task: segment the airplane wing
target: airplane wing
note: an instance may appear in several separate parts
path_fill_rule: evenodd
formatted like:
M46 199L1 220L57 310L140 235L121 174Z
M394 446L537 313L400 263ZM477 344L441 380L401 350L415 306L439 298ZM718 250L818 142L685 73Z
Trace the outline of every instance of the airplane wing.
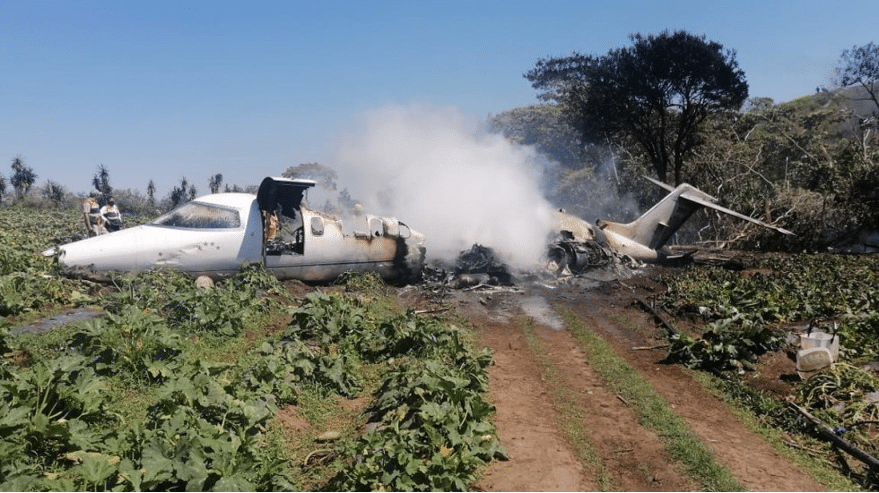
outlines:
M684 193L679 197L688 200L701 206L710 208L756 224L779 232L788 235L794 235L794 233L782 228L751 217L721 206L715 203L693 195L694 194ZM670 191L674 191L674 188L664 183L647 176L643 177L657 185Z

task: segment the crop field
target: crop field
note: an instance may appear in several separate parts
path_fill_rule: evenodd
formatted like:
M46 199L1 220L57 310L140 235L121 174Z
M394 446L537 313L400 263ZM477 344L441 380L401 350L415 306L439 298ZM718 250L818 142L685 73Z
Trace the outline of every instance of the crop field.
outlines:
M823 489L877 488L876 474L816 434L816 429L790 411L794 404L829 425L828 431L874 458L879 454L879 256L754 255L739 269L695 265L635 281L614 281L593 290L562 289L494 297L462 290L450 295L455 305L428 289L409 291L434 310L407 309L400 293L373 276L344 276L331 286L312 287L296 282L281 283L254 265L208 289L198 289L190 278L165 270L117 276L102 284L60 276L54 259L39 255L45 248L84 237L85 230L75 211L3 207L0 214L0 490L284 490L651 489L737 489L772 484L778 489L803 489L785 449L812 459L803 466ZM840 361L804 381L797 376L791 360L797 345L789 336L809 324L841 335ZM633 296L646 296L680 328L669 339L638 309L620 302ZM523 308L535 295L549 304L566 330L547 328ZM747 416L717 410L729 431L700 417L709 394ZM777 448L764 456L765 475L754 484L755 467L739 470L734 464L754 458L764 439ZM715 439L728 432L743 441L740 420L750 422L762 437L738 447ZM690 401L677 399L694 379L702 389ZM613 426L590 427L599 416L614 411ZM660 435L653 453L645 445L651 432ZM550 467L565 483L543 474ZM527 445L508 455L506 446ZM620 454L635 454L627 464Z
M484 370L492 355L471 349L469 333L456 325L399 307L379 280L370 276L349 277L328 288L296 296L297 282L283 285L255 265L210 289L196 289L191 279L169 271L119 276L108 286L59 276L54 262L37 254L50 246L83 237L85 229L74 211L16 209L4 205L0 210L0 466L0 490L276 490L327 489L465 490L479 466L503 454L490 418L494 409L481 397L488 380ZM68 324L38 333L18 330L51 315L85 310L104 311L106 316Z
M746 271L717 268L694 268L671 280L666 291L660 298L663 307L678 319L695 321L699 328L694 335L676 334L670 338L669 360L724 377L716 382L731 399L747 408L762 423L791 437L799 437L802 449L837 466L843 474L872 491L879 486L879 376L879 256L804 254L788 256L767 255L753 259ZM808 334L811 330L828 332L840 338L839 359L830 367L811 375L797 376L792 360L799 346L796 334ZM850 464L828 435L833 435L850 446L848 454L866 453L870 468L855 460ZM790 409L796 407L819 419L811 424Z

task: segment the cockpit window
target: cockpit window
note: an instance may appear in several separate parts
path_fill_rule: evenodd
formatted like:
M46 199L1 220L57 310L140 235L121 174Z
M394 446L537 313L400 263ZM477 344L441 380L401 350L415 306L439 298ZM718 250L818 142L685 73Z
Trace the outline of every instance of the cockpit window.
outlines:
M237 210L214 205L195 202L189 202L154 220L149 224L161 226L202 229L226 229L239 228L242 224Z

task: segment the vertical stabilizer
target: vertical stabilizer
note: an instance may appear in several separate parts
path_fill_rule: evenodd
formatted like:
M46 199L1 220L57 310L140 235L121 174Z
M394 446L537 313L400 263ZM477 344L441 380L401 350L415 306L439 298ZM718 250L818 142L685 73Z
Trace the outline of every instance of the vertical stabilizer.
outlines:
M662 248L670 238L691 215L706 203L715 203L716 199L688 184L684 183L673 189L670 193L637 219L627 224L616 223L598 220L597 224L602 230L609 231L630 239L639 244L655 250Z

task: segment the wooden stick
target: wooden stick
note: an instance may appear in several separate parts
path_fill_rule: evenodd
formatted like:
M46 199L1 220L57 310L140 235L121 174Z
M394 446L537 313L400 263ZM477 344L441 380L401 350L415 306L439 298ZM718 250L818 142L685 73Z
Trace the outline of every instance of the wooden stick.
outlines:
M426 314L439 313L451 310L453 308L449 307L444 308L430 309L415 310L414 313L417 314Z
M661 344L659 345L651 346L633 347L632 350L650 350L667 348L671 345L669 344Z

